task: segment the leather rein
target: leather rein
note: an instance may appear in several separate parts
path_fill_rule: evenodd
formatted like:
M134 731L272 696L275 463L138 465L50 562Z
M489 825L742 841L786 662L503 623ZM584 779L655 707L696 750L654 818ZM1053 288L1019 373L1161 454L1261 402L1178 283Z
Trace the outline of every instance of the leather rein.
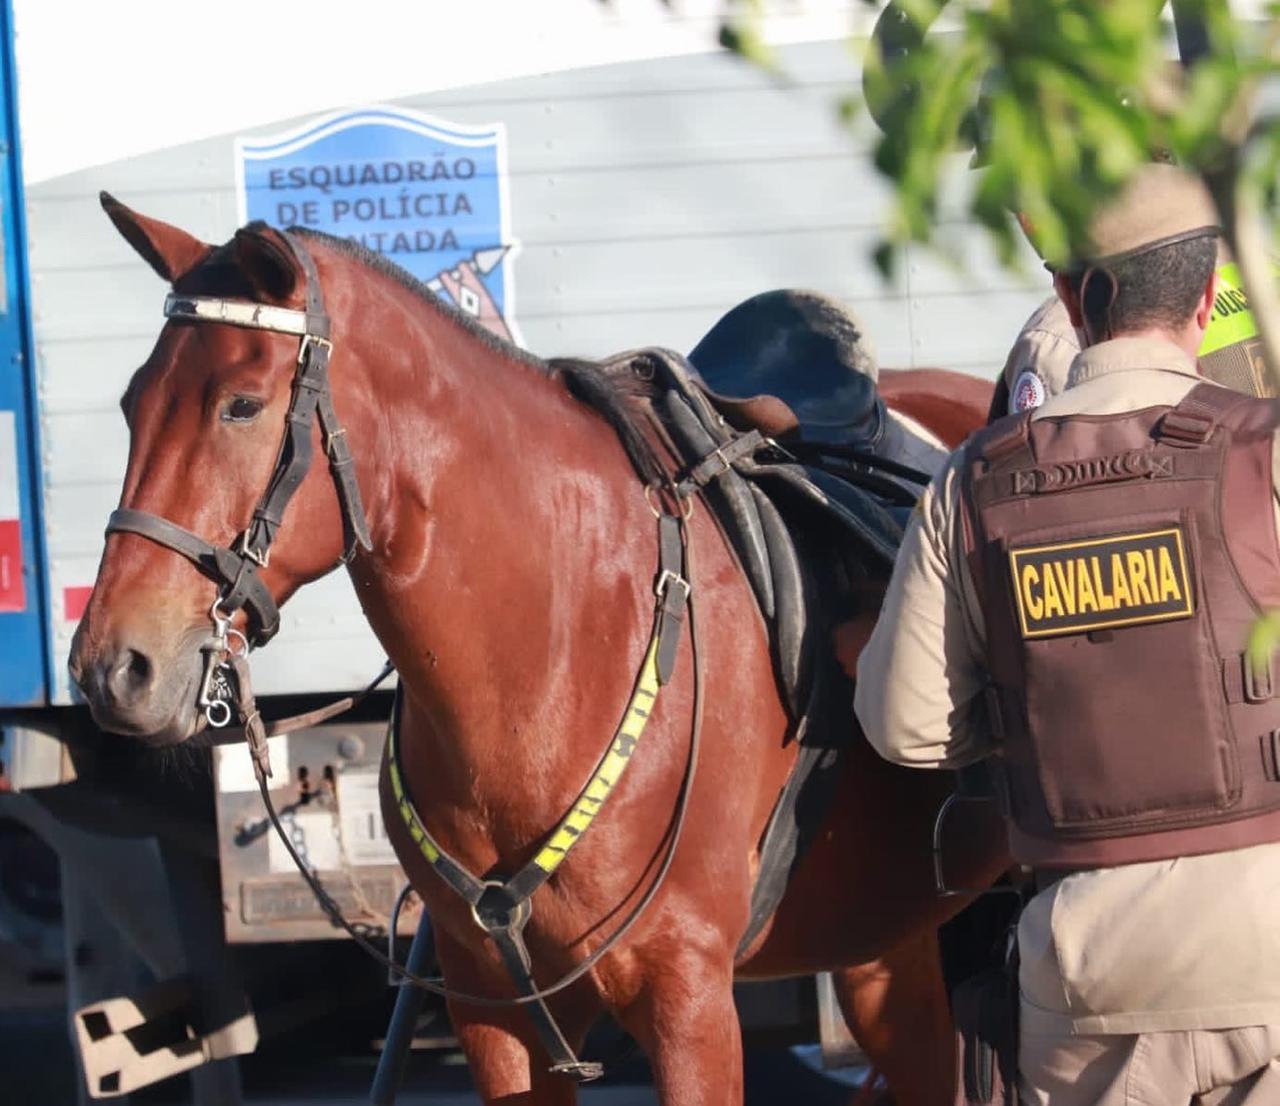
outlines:
M256 709L247 661L249 650L270 642L281 626L277 605L261 577L285 510L312 464L312 421L318 421L341 509L344 531L344 563L372 544L351 453L333 406L327 369L333 347L316 266L297 236L280 230L307 278L305 311L252 302L170 293L165 299L164 317L196 323L217 323L297 336L299 348L285 433L272 474L245 530L227 547L219 547L160 515L130 508L118 508L109 518L106 533L134 533L181 555L219 587L210 612L214 633L200 648L206 657L198 702L210 727L222 730L236 715L241 726L226 739L247 739L261 796L270 820L327 917L402 981L448 999L489 1007L525 1006L555 1071L585 1082L603 1074L602 1064L578 1060L545 1003L581 978L618 944L656 896L671 866L686 816L699 753L703 708L701 659L692 598L692 556L687 529L694 487L645 487L646 499L658 523L659 566L653 627L633 692L615 736L570 810L527 864L509 879L475 877L433 839L413 804L397 756L400 704L398 691L389 724L386 765L399 812L418 851L450 888L470 905L474 921L494 942L518 992L518 998L498 998L455 992L439 980L416 976L372 944L363 930L351 924L297 851L274 809L267 781L271 773L266 737L312 725L344 712L379 685L393 670L390 662L364 691L314 711L267 725ZM532 894L549 880L599 812L627 766L647 724L659 691L673 672L687 609L694 677L690 744L676 805L662 843L666 853L648 888L618 927L594 951L550 987L538 988L522 933L532 914ZM231 616L243 608L247 618L245 634L231 626Z

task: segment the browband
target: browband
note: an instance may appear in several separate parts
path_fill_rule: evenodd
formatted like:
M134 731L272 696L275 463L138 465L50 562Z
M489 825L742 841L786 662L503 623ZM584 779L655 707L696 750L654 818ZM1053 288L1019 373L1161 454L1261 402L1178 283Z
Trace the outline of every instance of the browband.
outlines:
M215 297L168 293L164 303L164 317L206 322L217 322L240 327L264 330L302 336L317 331L310 323L307 312L248 301L231 300Z

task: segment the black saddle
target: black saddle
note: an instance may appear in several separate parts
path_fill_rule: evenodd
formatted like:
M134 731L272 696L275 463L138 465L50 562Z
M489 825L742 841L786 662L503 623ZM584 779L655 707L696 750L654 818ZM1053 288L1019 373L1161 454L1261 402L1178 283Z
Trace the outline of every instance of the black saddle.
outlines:
M810 290L781 289L758 294L726 312L688 356L721 413L754 397L773 397L795 414L795 434L804 441L834 444L873 453L884 437L886 414L877 387L878 366L862 325L841 303Z
M620 354L599 366L606 375L645 380L650 411L683 461L676 479L682 495L700 488L735 551L769 629L778 684L791 715L799 756L765 830L748 926L738 951L744 950L773 913L834 792L842 755L853 735L852 685L833 657L831 631L859 608L861 585L888 578L914 491L929 479L881 456L888 419L876 385L877 367L861 325L838 303L811 291L777 290L752 297L723 316L687 358L657 347Z
M901 536L901 523L893 508L900 503L904 488L889 481L859 453L847 450L834 469L826 464L831 444L806 450L799 413L772 393L738 401L710 394L691 363L675 352L654 348L621 355L602 366L607 374L629 373L651 383L650 409L684 462L676 479L682 495L700 488L736 553L768 625L779 688L790 710L799 756L765 830L748 925L738 951L745 950L772 914L833 796L842 754L853 736L852 685L833 657L830 634L837 623L856 612L858 584L889 575ZM843 418L856 407L841 407L841 422L822 421L823 434L841 426L852 433L880 403L873 386L861 420ZM813 401L792 387L792 400L802 411L815 411ZM835 390L839 401L856 394L854 389Z

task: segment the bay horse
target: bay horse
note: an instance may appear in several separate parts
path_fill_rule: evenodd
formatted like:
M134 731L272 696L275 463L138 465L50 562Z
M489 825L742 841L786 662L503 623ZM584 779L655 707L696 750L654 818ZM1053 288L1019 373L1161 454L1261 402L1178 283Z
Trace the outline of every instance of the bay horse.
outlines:
M272 531L275 540L256 575L276 604L349 558L348 570L366 617L400 675L400 771L432 835L474 873L510 872L527 861L568 809L599 760L631 691L653 619L654 514L612 424L538 360L490 336L381 259L348 242L300 230L310 274L282 234L254 223L217 248L103 195L103 205L118 230L180 297L216 296L257 317L303 317L320 289L331 320L329 378L369 533L356 543L323 465L311 465ZM575 1050L599 1014L608 1010L645 1050L664 1106L741 1102L741 1046L732 981L839 969L852 1029L905 1106L949 1103L955 1068L934 932L966 900L935 895L930 850L932 820L950 785L943 775L896 769L854 740L831 811L767 928L739 958L761 832L796 755L763 621L735 556L708 509L696 503L688 524L705 686L702 750L683 833L664 884L635 927L585 976L549 1004ZM120 506L229 547L242 535L282 455L281 439L300 357L297 333L171 317L121 401L132 439ZM109 534L94 588L71 649L70 668L100 726L162 747L189 739L202 725L196 702L215 591L207 575L154 537L119 529ZM538 980L557 979L603 940L650 885L682 780L693 707L689 634L628 773L568 860L538 892L526 937ZM451 1016L485 1103L574 1103L575 1084L551 1073L525 1011L449 1001ZM512 986L492 945L410 839L383 773L383 813L398 856L433 920L446 983L465 993L509 997ZM958 886L988 886L1006 865L1002 827L992 818L953 833L947 873ZM841 639L854 654L875 618L872 610ZM314 426L301 434L321 454L335 445ZM965 420L977 426L986 401Z

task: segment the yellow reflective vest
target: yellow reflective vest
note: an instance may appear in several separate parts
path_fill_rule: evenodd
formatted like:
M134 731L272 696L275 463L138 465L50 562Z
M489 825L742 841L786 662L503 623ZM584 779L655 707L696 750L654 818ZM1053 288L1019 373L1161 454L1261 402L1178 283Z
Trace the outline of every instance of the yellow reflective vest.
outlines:
M1200 371L1206 378L1245 393L1268 397L1277 395L1275 386L1266 370L1257 325L1250 307L1238 266L1233 261L1218 266L1218 287L1214 308L1199 355ZM1275 270L1280 275L1280 265Z

